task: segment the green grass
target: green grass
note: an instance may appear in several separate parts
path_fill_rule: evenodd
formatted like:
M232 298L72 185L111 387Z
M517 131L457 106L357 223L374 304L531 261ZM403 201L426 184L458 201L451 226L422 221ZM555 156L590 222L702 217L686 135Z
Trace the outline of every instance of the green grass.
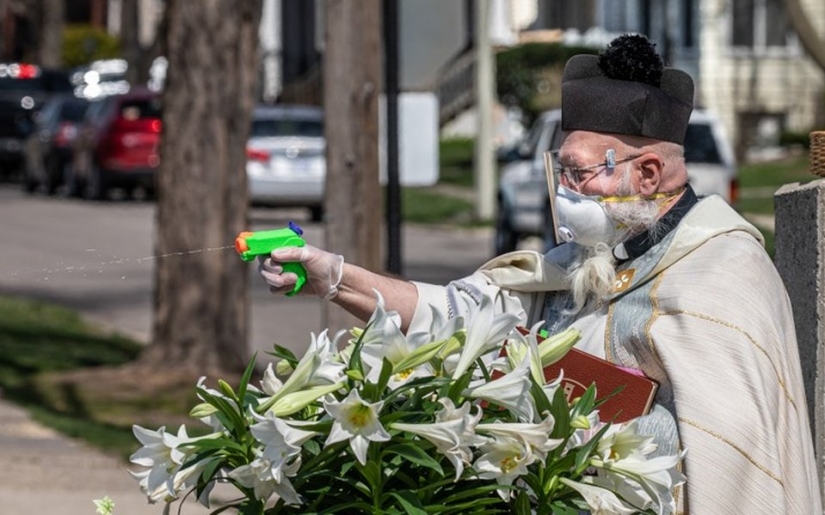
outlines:
M809 182L817 178L809 173L809 165L807 157L803 156L775 161L751 164L741 166L739 170L740 189L741 193L739 201L736 206L739 211L745 213L774 214L773 194L782 186L786 184Z
M463 186L470 188L473 184L473 165L474 139L465 139L455 138L453 139L444 139L440 140L439 149L439 163L440 167L439 176L439 182L447 184Z
M429 188L415 188L409 187L403 189L401 201L402 219L406 222L422 224L454 224L463 225L472 221L474 205L472 201L441 193Z
M134 360L141 348L139 344L117 335L108 335L83 322L77 314L67 309L43 303L0 296L0 385L4 397L28 409L36 420L69 436L80 437L92 444L104 449L123 454L129 444L134 451L134 440L129 425L117 426L96 420L90 416L88 407L70 391L58 392L64 400L59 408L55 403L56 393L53 388L44 388L40 380L50 375L75 370L114 366Z
M806 183L818 178L809 173L809 162L807 156L796 156L780 160L742 165L739 170L740 197L735 207L742 214L774 215L774 194L783 185L795 183ZM765 239L765 246L768 253L773 257L774 253L774 232L764 227L758 227Z

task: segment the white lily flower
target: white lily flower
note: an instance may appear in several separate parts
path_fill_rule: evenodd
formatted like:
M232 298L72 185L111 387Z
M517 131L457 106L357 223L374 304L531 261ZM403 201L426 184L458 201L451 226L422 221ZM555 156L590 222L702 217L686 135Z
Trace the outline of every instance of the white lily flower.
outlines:
M478 306L470 300L466 304L468 312L465 318L467 329L465 343L452 376L454 380L465 373L476 360L485 354L501 346L504 341L513 330L519 319L516 315L509 313L496 314L493 300L488 296L483 296Z
M675 500L673 496L673 489L684 482L685 478L675 467L683 457L684 453L674 456L664 456L648 459L640 459L634 456L619 460L606 462L591 459L591 464L596 467L599 476L609 479L617 491L629 489L640 497L650 499L658 515L667 515L675 512Z
M334 421L328 437L324 446L348 439L352 450L358 460L362 465L366 464L369 441L378 442L387 441L391 438L381 424L378 415L385 402L365 403L357 390L351 390L346 398L340 402L333 399L324 400L324 407Z
M377 382L383 365L383 360L386 359L394 366L409 360L419 348L430 342L430 335L421 332L405 335L398 326L393 330L387 329L384 334L384 341L366 344L362 347L361 354L362 361L369 370L366 377L367 381ZM424 362L415 367L411 367L396 371L390 378L388 386L393 389L417 377L429 376L434 374L433 369L428 363Z
M555 421L550 413L544 420L537 424L531 423L510 423L496 422L488 424L479 424L476 429L479 433L491 435L498 437L519 438L529 445L532 451L543 463L546 459L547 453L558 447L562 443L563 439L552 439L548 437L553 430Z
M271 466L272 477L280 484L284 478L284 470L292 459L300 456L301 446L308 440L319 433L312 431L305 431L294 427L283 420L269 413L263 417L253 413L253 417L259 421L249 427L254 438L263 444L262 458L268 460Z
M460 419L465 422L464 431L461 435L462 446L469 447L478 447L486 442L487 438L477 434L476 429L483 415L482 411L477 405L475 414L470 413L474 405L468 402L463 403L461 407L457 409L451 399L447 398L443 398L438 401L442 404L443 408L436 413L436 422L445 422L451 420Z
M312 340L308 349L297 365L294 371L283 384L270 398L261 400L261 404L265 406L271 406L281 399L293 393L300 392L320 386L336 385L346 380L344 372L345 364L338 362L334 353L335 343L329 340L326 329L318 336L312 335ZM344 333L340 331L335 341ZM288 413L277 413L282 416Z
M277 494L286 504L301 504L302 500L286 476L295 476L300 464L295 464L283 470L284 476L281 481L277 481L272 474L272 465L267 458L260 457L247 464L239 467L229 472L228 476L247 488L252 488L256 499L266 502L273 494Z
M221 421L215 414L218 411L211 404L204 402L204 404L198 406L200 413L195 412L196 417L202 422L210 427L215 432L225 431L226 429ZM196 385L198 398L204 400L200 392L202 390L214 397L222 399L232 403L234 402L221 392L215 389L209 388L205 386L206 376L201 376Z
M641 499L650 499L659 515L671 514L675 509L675 501L673 497L673 489L684 482L685 478L676 468L684 453L673 456L662 456L648 459L647 456L656 450L656 445L652 442L652 438L638 434L635 421L627 424L612 426L600 441L597 447L598 458L591 459L591 463L598 469L598 476L608 481L613 490L627 492L624 498L629 499L632 494Z
M146 495L150 503L162 501L171 502L177 499L182 492L195 486L198 478L208 463L208 461L202 461L191 465L174 467L165 481L153 489L149 487L149 483L152 470L146 470L137 472L129 471L132 476L139 481L139 485L142 491ZM203 506L210 507L208 498L215 484L211 482L197 499Z
M430 305L432 320L430 327L430 332L432 341L437 341L448 340L461 331L465 330L465 318L462 316L455 316L451 318L446 318L440 309Z
M283 386L284 383L277 377L272 363L269 363L266 368L261 383L261 388L264 393L269 396L275 395Z
M521 438L497 437L481 446L482 456L477 459L473 466L481 479L495 479L499 485L510 485L520 476L528 472L527 467L536 461L536 457L532 452L529 445ZM505 501L511 497L511 492L507 489L498 489L499 494Z
M187 434L185 426L181 425L177 436L166 432L165 427L161 427L156 431L149 430L134 424L133 429L134 435L143 446L130 456L130 461L137 465L150 468L149 474L145 476L146 482L144 491L151 492L171 480L190 454L183 446L192 441ZM169 494L174 496L176 492L170 489Z
M519 418L522 422L532 422L535 417L535 408L533 399L529 392L531 387L529 364L525 361L520 364L511 372L489 382L481 380L471 384L469 388L461 394L467 397L481 399L505 407Z
M455 480L458 481L464 469L464 465L470 463L472 459L472 452L469 447L462 445L462 436L465 431L467 423L464 419L455 419L441 422L420 424L392 423L391 428L415 434L429 441L435 445L438 452L446 456L453 465L456 471Z
M634 507L629 505L621 500L612 492L603 488L579 482L573 481L567 478L561 477L560 481L580 493L589 507L592 515L632 515L639 511Z

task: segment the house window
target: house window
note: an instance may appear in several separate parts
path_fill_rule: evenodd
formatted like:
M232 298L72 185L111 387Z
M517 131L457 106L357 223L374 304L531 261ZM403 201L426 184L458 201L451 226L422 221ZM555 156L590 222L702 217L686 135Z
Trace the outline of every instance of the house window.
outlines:
M788 45L789 26L787 15L782 0L732 0L732 46L758 51L773 47L784 47Z

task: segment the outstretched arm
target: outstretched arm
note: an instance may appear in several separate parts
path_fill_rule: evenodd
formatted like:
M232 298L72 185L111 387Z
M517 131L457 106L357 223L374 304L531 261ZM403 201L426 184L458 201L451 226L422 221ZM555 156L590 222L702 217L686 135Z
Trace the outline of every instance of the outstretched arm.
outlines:
M283 263L299 262L307 272L307 281L300 294L318 296L334 302L362 320L367 321L376 308L376 296L374 290L378 290L384 298L386 309L397 311L402 319L402 330L406 331L414 314L418 298L417 289L413 283L399 278L378 274L352 264L345 263L342 256L328 252L310 245L299 247L288 247L275 250L270 256L260 262L259 271L273 293L288 293L298 279L294 273L284 272Z

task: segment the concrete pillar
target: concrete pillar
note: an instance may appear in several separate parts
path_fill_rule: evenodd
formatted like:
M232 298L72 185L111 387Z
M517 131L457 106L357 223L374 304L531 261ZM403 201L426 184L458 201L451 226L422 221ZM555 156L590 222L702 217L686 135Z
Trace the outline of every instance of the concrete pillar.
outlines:
M803 184L798 183L783 185L774 196L776 224L774 261L787 289L792 304L809 414L817 459L817 469L821 485L825 476L825 178ZM825 132L811 134L811 171L825 177Z

